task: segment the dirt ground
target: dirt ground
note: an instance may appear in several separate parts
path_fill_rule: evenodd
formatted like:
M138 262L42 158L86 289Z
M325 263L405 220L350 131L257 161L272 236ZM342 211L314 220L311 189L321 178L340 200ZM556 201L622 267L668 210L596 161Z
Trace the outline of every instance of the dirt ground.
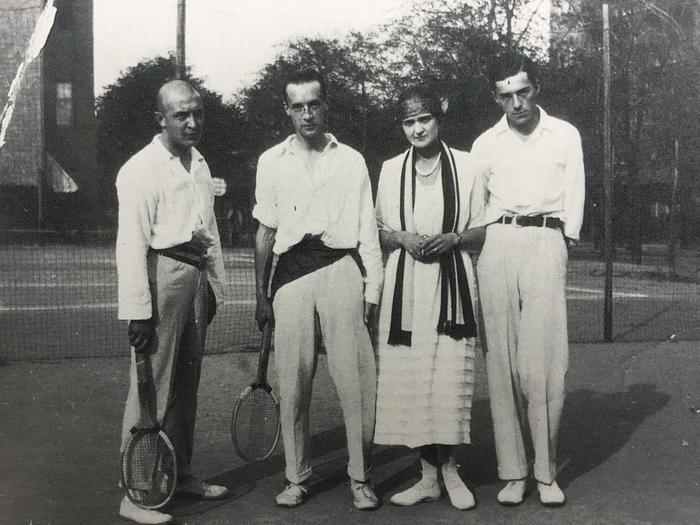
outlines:
M528 524L700 524L700 415L694 407L700 407L700 343L686 341L662 343L581 344L572 346L567 398L559 443L559 480L569 500L561 510L540 507L534 488L522 506L514 508L500 507L494 498L501 484L497 479L483 360L477 360L477 383L472 419L472 444L458 450L462 476L477 495L478 506L465 513L451 508L448 498L410 508L398 508L386 503L379 511L363 514L352 507L345 470L346 455L342 422L335 393L328 375L325 357L321 356L315 384L312 415L314 470L311 499L298 509L277 509L273 499L284 483L281 445L268 461L247 466L235 456L229 437L229 418L237 395L254 378L256 355L247 353L207 356L203 371L194 465L199 475L232 488L233 496L218 503L176 498L170 509L180 524L297 523L431 524L435 523ZM127 360L121 357L33 363L16 361L0 367L0 523L10 525L109 524L122 522L118 518L118 433L127 384ZM385 501L396 491L407 486L418 476L416 454L401 447L376 447L373 456L373 482Z

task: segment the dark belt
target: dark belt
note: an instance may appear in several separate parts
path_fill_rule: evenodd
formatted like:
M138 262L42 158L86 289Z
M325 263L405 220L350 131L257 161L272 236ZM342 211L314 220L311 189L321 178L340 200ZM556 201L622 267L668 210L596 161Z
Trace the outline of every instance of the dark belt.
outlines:
M516 226L529 227L546 227L554 229L560 229L563 227L563 223L559 218L540 215L532 216L514 216L504 215L496 222L504 224L512 224Z
M207 251L188 242L168 248L162 249L152 249L153 252L159 255L164 256L195 267L200 270L205 269L207 265L206 256L206 252Z
M278 290L283 286L319 269L330 265L347 255L351 255L357 264L363 276L365 272L357 249L335 249L327 247L321 240L319 236L312 236L307 234L301 241L279 256L276 268L271 280L271 297L273 298Z

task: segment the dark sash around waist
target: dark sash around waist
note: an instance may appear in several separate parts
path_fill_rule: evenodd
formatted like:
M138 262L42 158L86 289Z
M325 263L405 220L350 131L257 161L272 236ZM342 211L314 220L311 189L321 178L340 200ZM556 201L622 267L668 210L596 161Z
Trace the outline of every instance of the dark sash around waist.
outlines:
M351 255L358 265L363 276L364 270L357 249L334 249L327 246L321 241L320 237L307 235L297 244L279 256L271 284L271 293L272 299L281 287L303 276L330 265L347 255Z
M168 248L162 249L151 249L154 253L191 265L201 270L205 269L207 265L206 256L206 251L190 242L188 242Z

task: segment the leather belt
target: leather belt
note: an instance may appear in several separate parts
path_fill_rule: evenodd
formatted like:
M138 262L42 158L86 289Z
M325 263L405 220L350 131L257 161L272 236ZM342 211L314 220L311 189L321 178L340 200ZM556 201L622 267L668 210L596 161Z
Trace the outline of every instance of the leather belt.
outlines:
M169 248L161 249L152 249L153 252L159 255L164 256L195 267L200 270L204 270L207 266L206 255L206 251L190 243L184 243Z
M546 227L554 229L560 229L563 227L563 223L559 218L540 215L532 216L517 216L503 215L497 222L504 224L512 224L516 226L527 227Z

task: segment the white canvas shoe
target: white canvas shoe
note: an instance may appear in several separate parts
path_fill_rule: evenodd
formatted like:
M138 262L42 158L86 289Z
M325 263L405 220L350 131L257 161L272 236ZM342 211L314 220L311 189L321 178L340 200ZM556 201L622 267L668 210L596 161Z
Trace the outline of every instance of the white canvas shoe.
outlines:
M510 506L515 506L519 505L523 502L526 484L525 479L521 480L511 480L506 485L497 495L497 499L500 504Z
M459 510L468 510L474 508L476 504L475 499L472 493L460 477L457 467L454 463L444 463L441 468L442 477L449 497L452 505Z
M395 494L390 498L390 502L395 505L402 506L411 506L419 503L438 500L441 496L441 490L437 479L433 480L429 480L425 478L420 478L422 479L406 490L399 493Z
M172 515L154 510L143 509L135 504L125 496L121 502L119 512L120 517L139 524L148 525L159 525L173 523L174 519Z
M548 485L540 482L538 482L539 501L543 506L552 507L559 507L565 505L565 497L563 492L558 485L556 481L555 481Z

